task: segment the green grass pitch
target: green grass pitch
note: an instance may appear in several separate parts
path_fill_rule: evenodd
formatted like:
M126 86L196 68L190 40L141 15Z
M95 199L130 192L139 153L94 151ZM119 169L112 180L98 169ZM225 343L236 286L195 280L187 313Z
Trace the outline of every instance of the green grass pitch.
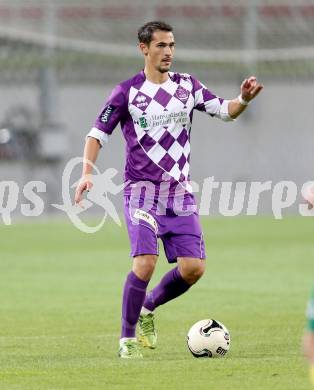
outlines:
M203 219L208 261L206 274L187 294L157 310L157 324L159 335L159 345L155 351L144 351L143 361L122 361L117 358L120 321L120 305L123 282L130 266L129 251L126 230L107 223L101 232L93 235L82 234L68 223L19 224L0 228L0 389L8 390L85 389L161 389L280 390L296 390L309 389L306 364L302 356L300 344L305 322L305 305L313 279L313 261L314 255L313 222L310 218L289 218L279 221L268 218L214 218ZM194 359L186 347L186 334L190 326L198 320L211 317L220 320L229 328L231 335L231 350L224 359ZM169 267L162 253L151 285L155 284Z

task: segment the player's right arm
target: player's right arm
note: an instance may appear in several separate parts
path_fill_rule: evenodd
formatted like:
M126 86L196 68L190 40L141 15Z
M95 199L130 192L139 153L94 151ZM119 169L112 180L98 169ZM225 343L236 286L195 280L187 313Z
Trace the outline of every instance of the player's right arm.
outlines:
M76 190L75 197L75 203L78 204L82 201L84 191L88 191L92 187L91 176L93 165L96 161L100 149L104 144L108 142L108 137L113 131L117 125L123 118L127 110L126 98L121 85L117 85L113 90L110 96L102 109L95 122L93 127L87 136L84 151L82 175Z
M92 186L91 175L93 168L91 163L95 164L101 145L99 140L90 136L89 135L86 139L84 150L83 159L83 166L82 175L78 185L76 189L75 196L75 203L79 205L82 200L84 191L89 191Z

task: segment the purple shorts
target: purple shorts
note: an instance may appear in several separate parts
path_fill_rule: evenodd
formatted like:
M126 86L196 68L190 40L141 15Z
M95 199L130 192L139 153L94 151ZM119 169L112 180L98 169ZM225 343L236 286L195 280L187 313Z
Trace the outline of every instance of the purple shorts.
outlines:
M188 257L205 259L205 249L203 236L197 211L177 214L172 207L165 207L163 211L158 208L154 200L151 208L142 208L141 203L133 204L130 195L124 196L125 216L131 248L131 256L133 257L146 254L159 255L158 237L162 241L167 259L169 263L175 263L178 257ZM195 204L194 196L190 193L186 200L191 205Z

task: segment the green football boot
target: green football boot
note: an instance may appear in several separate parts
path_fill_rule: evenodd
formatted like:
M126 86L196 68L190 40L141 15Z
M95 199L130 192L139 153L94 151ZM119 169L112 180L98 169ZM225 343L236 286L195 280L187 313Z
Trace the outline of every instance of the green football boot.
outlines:
M148 314L141 314L139 318L139 331L138 340L141 344L144 347L152 349L155 349L157 344L157 335L154 323L154 316L153 312Z
M129 359L136 359L143 358L143 356L140 350L139 345L136 339L128 339L120 341L120 346L119 350L118 355L120 358Z

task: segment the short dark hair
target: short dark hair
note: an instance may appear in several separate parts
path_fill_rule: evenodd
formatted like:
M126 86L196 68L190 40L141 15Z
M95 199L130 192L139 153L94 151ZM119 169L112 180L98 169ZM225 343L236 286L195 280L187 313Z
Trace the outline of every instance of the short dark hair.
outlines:
M155 31L159 30L163 31L172 32L173 30L172 26L162 21L151 21L139 28L138 33L138 39L140 43L144 43L148 45L149 45L152 40L152 36Z

